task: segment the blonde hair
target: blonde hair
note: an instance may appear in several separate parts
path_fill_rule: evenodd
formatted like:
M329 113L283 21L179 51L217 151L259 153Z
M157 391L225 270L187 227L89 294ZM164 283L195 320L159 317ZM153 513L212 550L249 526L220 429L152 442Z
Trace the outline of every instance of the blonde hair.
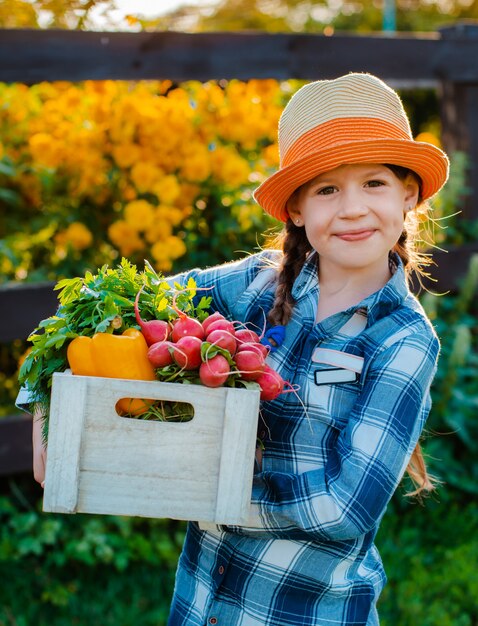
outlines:
M305 228L294 225L291 219L288 219L282 230L270 243L270 247L281 249L283 253L282 259L278 269L278 280L273 305L268 315L268 319L272 325L286 325L291 317L295 303L292 293L293 285L309 255L313 252L313 248L307 238ZM399 255L404 267L408 279L413 271L421 283L421 275L427 275L423 268L430 264L430 257L419 250L419 244L423 239L421 232L421 227L425 222L424 217L428 216L429 204L423 202L419 194L418 202L414 212L410 211L407 215L402 234L392 250ZM438 481L428 473L421 445L417 443L406 469L415 489L405 495L412 496L420 495L434 490ZM385 164L403 183L411 175L421 187L421 180L416 173L404 167ZM303 189L310 183L306 183L294 191L289 200L288 205L296 203Z

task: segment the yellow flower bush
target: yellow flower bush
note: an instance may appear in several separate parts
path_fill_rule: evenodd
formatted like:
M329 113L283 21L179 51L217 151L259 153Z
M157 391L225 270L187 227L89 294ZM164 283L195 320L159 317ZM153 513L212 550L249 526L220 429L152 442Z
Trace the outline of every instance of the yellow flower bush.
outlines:
M279 115L290 86L272 80L243 82L235 80L219 84L190 82L178 86L166 80L135 83L104 81L42 83L33 86L0 84L0 158L6 166L0 171L1 202L11 203L18 227L0 233L3 244L9 248L8 261L1 265L2 278L24 279L33 271L44 277L77 274L124 255L137 262L150 257L160 271L231 259L236 250L253 249L257 244L257 232L273 224L252 201L251 192L278 163L276 136Z

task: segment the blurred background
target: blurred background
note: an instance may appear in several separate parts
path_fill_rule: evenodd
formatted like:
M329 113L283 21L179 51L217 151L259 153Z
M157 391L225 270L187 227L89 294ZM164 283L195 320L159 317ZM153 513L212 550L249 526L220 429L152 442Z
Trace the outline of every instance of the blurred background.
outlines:
M104 264L115 265L124 255L143 269L145 258L164 274L196 266L205 266L241 257L265 244L263 233L274 233L280 226L253 203L252 190L279 165L276 138L278 117L286 101L304 82L297 77L256 79L176 80L165 77L156 80L0 81L0 323L0 457L0 626L62 626L94 624L105 626L160 626L166 623L176 564L185 528L182 522L88 515L65 516L41 513L41 490L33 481L29 464L28 418L19 416L14 404L18 389L18 369L28 349L27 334L40 319L54 313L54 296L49 299L52 310L36 318L35 299L24 301L34 325L21 336L12 326L23 311L11 310L10 295L28 287L50 291L58 279L81 275ZM443 482L435 494L421 503L405 496L407 484L394 496L376 539L390 580L378 605L383 626L473 626L478 624L478 500L478 301L478 199L475 192L476 117L459 117L464 101L470 112L478 87L465 78L477 59L469 57L458 66L459 86L424 80L396 81L416 137L442 146L451 154L451 179L433 203L435 224L423 226L424 247L438 263L419 296L442 341L442 356L432 391L433 406L423 444L431 472ZM463 0L372 2L329 0L249 0L140 2L80 0L3 0L0 4L0 44L10 29L92 31L213 33L235 31L261 31L267 33L309 33L331 38L341 35L403 39L404 35L433 40L448 36L478 39L478 2Z

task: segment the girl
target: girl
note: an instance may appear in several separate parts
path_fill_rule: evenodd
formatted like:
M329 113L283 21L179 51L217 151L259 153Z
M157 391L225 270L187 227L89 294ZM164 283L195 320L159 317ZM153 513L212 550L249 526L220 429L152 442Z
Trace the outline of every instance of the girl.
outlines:
M283 113L279 126L281 169L264 182L254 196L265 210L285 223L281 251L265 251L236 263L192 274L201 287L213 287L214 307L230 317L262 328L265 312L269 323L266 337L276 337L268 361L286 380L299 387L298 398L290 392L262 405L259 437L262 442L252 492L253 512L248 527L204 527L190 523L179 564L169 626L216 624L226 626L366 626L378 625L376 603L386 578L373 541L385 509L407 466L420 491L432 487L417 443L430 408L430 390L440 345L432 327L407 285L407 272L416 265L412 227L418 207L446 182L449 159L433 145L414 142L399 96L375 76L352 73L334 80L309 83L293 96Z
M213 307L228 317L261 329L267 316L266 340L272 346L267 362L299 390L262 404L259 437L261 443L253 485L251 518L247 526L208 527L190 522L178 567L168 626L195 626L213 624L225 626L377 626L376 603L386 578L373 540L387 505L407 468L421 490L432 488L417 442L430 409L430 390L439 351L439 342L424 312L407 287L407 274L417 263L412 226L423 201L435 194L448 178L448 157L435 146L414 141L399 96L379 79L367 74L350 74L334 80L312 82L296 92L285 109L279 125L280 169L256 189L255 198L264 210L285 223L280 249L263 251L241 261L205 270L195 270L172 279L183 282L193 275L199 287L212 288ZM43 480L42 449L37 445L37 480Z

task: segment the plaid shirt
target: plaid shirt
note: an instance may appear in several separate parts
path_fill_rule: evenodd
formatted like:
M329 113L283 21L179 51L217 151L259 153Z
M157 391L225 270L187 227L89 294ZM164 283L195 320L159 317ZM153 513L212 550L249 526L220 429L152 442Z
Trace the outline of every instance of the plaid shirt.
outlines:
M379 623L375 605L386 579L374 539L386 506L402 477L430 409L430 388L440 347L435 333L416 299L409 292L400 259L394 275L384 287L355 306L315 323L319 291L315 253L304 266L292 289L296 304L283 344L267 358L270 365L298 389L297 394L285 393L273 401L262 403L259 436L264 444L262 466L254 477L250 526L210 527L207 531L194 522L190 522L178 567L169 626L186 626L216 624L223 626L371 626ZM233 263L201 271L195 270L173 278L181 282L193 275L199 287L212 287L213 307L232 319L244 321L261 328L273 302L276 272L267 260L278 255L270 250Z

